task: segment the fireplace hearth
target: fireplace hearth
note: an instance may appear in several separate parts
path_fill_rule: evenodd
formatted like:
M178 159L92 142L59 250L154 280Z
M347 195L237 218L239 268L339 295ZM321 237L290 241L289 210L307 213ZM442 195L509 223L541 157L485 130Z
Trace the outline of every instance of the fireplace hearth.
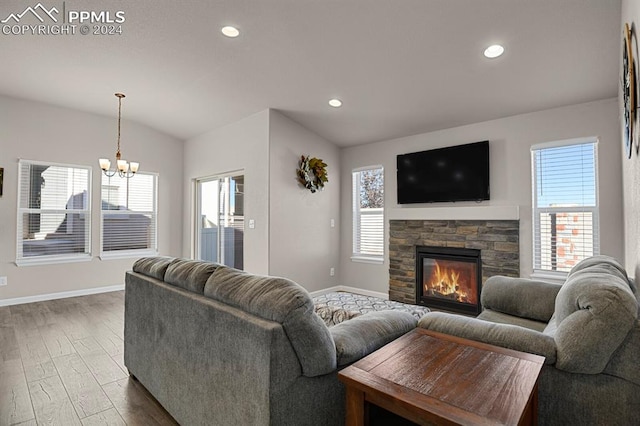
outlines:
M467 314L477 315L480 311L480 297L482 278L482 268L481 251L476 249L423 246L416 246L416 303L433 308L447 310Z

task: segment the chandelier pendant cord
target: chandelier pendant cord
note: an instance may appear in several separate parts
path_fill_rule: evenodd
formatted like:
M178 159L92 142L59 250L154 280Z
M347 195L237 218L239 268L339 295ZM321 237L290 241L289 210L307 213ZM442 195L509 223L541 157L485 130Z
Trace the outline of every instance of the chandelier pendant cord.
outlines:
M105 158L100 158L99 163L104 175L110 178L118 174L122 178L130 178L135 175L139 168L139 162L127 162L126 160L122 160L121 149L121 126L122 104L122 99L126 96L121 93L115 93L115 95L118 99L118 110L117 133L117 141L116 162L115 167L112 171L110 168L111 162Z
M118 93L116 95L118 98L119 105L118 112L118 125L117 142L117 146L116 159L119 160L121 159L120 145L121 133L121 107L122 99L124 96L124 94Z

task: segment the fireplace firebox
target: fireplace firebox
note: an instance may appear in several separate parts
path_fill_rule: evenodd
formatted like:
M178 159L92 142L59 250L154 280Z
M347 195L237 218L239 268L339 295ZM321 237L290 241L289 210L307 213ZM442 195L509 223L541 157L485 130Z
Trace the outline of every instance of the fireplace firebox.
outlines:
M416 303L437 309L441 309L460 313L477 315L480 311L480 298L482 275L481 250L463 248L416 246Z

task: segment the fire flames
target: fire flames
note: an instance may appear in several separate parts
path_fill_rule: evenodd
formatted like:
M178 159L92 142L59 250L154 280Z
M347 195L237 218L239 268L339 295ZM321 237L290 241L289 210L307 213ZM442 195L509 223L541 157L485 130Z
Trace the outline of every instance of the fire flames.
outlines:
M475 304L477 298L467 279L461 279L461 274L460 270L441 265L435 260L435 266L432 270L431 276L429 281L425 280L425 294L444 298L463 303L470 303ZM468 293L471 289L471 294Z

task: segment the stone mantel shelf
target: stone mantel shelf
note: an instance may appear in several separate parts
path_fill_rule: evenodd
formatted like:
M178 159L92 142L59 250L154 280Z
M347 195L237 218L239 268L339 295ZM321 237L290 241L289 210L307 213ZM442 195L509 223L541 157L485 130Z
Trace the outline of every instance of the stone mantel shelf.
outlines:
M458 206L436 207L424 207L406 206L389 208L386 213L386 220L519 220L519 206L498 206L480 205L478 206Z

